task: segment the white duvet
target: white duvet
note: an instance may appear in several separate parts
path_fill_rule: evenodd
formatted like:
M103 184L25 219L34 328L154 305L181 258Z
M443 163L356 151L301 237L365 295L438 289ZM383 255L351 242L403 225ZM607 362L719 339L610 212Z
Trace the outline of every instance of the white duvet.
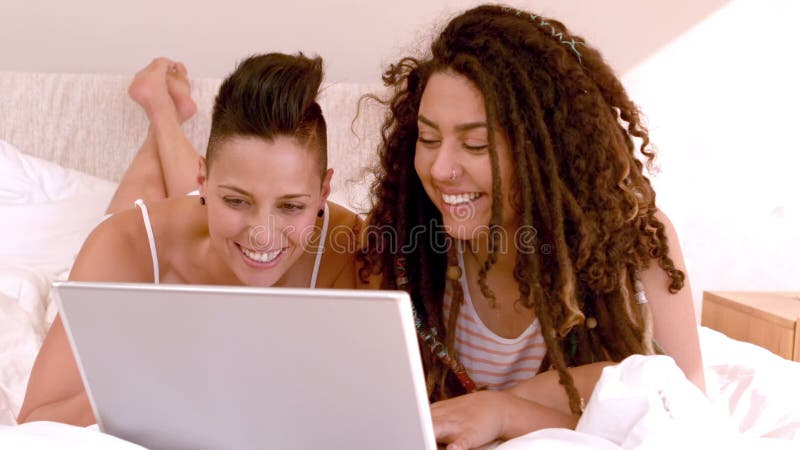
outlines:
M796 386L800 376L800 364L784 360L757 346L732 340L713 330L701 327L700 332L708 395L703 395L683 374L671 358L664 356L631 356L618 365L605 369L575 430L541 430L503 444L496 450L515 450L547 448L562 449L703 448L745 449L800 448L800 389Z
M704 396L687 380L670 358L635 356L605 370L576 430L542 430L502 444L500 450L513 450L536 448L592 448L596 449L685 447L744 448L800 448L800 364L787 361L753 345L737 342L709 329L701 328L700 335L709 395ZM52 280L65 277L83 240L104 215L105 208L115 188L115 184L22 154L5 142L0 141L0 262L0 449L131 449L139 447L100 433L95 427L81 428L45 422L17 426L15 419L22 402L29 372L47 329L55 314L48 290Z

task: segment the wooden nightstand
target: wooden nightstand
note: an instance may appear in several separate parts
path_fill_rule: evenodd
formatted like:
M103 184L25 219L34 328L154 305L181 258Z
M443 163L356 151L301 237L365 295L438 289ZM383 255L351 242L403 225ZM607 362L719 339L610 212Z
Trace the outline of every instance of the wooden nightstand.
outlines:
M789 360L800 361L800 292L714 292L704 291L701 325L720 331L733 339L753 343Z

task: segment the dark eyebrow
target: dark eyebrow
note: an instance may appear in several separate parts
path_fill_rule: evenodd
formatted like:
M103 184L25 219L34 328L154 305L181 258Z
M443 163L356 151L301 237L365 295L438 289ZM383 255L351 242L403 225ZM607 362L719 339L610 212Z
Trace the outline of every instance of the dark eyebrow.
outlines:
M253 197L250 193L242 189L233 186L225 185L220 185L217 187L230 190L241 194L249 197ZM303 197L312 197L308 194L297 194L287 194L280 197L280 199L289 200L298 198Z
M477 128L488 128L487 122L471 122L469 123L461 124L456 126L455 130L459 132L468 131ZM429 119L424 116L420 114L418 117L418 121L431 127L437 130L440 130L438 125Z
M439 130L439 128L437 124L436 124L432 121L424 116L420 114L419 116L418 114L418 122L420 122L429 126L437 130Z
M488 126L486 122L471 122L473 123L469 123L458 125L455 128L456 131L466 131L478 128L487 128L488 130Z
M246 191L236 187L227 185L218 185L219 188L222 188L237 192L241 194L246 196L251 197L250 193Z
M288 194L280 197L280 199L289 200L298 198L303 197L311 197L311 195L307 194Z

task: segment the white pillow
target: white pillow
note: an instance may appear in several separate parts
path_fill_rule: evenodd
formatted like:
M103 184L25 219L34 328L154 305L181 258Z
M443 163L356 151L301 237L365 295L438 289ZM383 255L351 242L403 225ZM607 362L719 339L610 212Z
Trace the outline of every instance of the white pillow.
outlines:
M30 370L45 334L55 314L55 309L49 297L50 284L53 280L66 278L76 255L86 237L105 215L106 208L116 188L116 184L24 154L6 142L0 140L0 250L0 370L0 424L13 424L22 402Z
M42 270L53 278L68 271L86 236L103 218L108 204L116 188L115 183L62 167L54 163L24 154L8 143L0 140L0 231L0 263L29 266Z

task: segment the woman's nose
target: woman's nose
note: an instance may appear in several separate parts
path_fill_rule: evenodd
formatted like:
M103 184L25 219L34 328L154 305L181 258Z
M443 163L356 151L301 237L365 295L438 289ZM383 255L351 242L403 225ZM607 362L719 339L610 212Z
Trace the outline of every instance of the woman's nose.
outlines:
M458 165L457 153L453 145L447 141L443 141L434 158L430 170L431 176L438 181L445 181L454 179L452 175Z
M263 250L264 249L269 249L273 247L273 243L280 240L279 224L276 223L276 218L272 215L268 215L268 216L258 221L258 223L251 225L249 233L249 243L253 249Z

